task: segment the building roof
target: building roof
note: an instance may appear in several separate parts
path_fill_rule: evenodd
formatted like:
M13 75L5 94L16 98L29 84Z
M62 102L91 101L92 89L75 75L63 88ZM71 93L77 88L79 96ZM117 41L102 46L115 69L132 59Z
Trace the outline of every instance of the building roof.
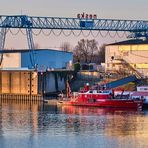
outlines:
M21 52L22 53L31 51L28 49L13 49L15 50L11 49L7 49L3 50L0 50L0 53L20 53ZM49 49L34 49L34 51L46 51L44 50L49 51L60 52L69 53L73 53L71 52L59 50Z
M4 68L0 69L0 71L35 71L35 69L30 69L26 67L22 67L18 68Z
M148 44L148 40L136 39L130 39L132 40L127 40L119 42L108 44L107 45L107 46L114 45L131 45L144 44Z

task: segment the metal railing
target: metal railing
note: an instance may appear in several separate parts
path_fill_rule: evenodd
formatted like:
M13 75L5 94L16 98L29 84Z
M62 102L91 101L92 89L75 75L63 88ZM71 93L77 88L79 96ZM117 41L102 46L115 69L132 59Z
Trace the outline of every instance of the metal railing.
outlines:
M137 69L130 65L132 64L129 64L133 62L131 62L126 58L124 56L124 60L122 56L116 56L116 58L114 59L119 60L123 63L121 64L124 64L128 69L128 70L132 71L132 75L133 73L136 77L141 79L142 77L143 79L143 74L138 71Z

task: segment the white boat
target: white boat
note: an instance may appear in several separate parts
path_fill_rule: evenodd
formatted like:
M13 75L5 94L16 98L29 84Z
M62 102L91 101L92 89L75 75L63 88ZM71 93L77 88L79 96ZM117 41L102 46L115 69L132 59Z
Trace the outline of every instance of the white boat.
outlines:
M135 99L143 99L144 101L144 105L148 105L148 86L146 85L144 86L137 86L137 91L133 92L131 95L132 98Z

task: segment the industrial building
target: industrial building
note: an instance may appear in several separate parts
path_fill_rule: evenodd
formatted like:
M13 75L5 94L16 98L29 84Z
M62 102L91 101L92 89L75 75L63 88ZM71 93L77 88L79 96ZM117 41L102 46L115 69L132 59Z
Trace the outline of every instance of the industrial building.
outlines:
M72 52L68 52L56 50L46 49L38 49L36 50L4 50L3 53L3 59L1 64L1 68L3 69L8 68L21 68L30 69L35 68L31 66L35 64L37 69L38 67L38 71L45 71L48 69L63 69L70 68L71 65L73 60L73 56ZM33 62L34 64L31 63Z
M30 50L4 50L3 53L3 59L1 64L0 77L0 94L12 94L17 95L15 94L27 95L31 96L32 95L42 95L51 93L59 91L65 89L65 83L67 76L71 75L72 70L72 66L73 56L72 52L67 52L55 50L43 49L39 49L31 52ZM35 62L35 67L32 67L32 62L30 56L33 56L34 64Z
M120 74L124 74L126 75L133 74L137 76L139 78L144 78L148 77L148 40L134 39L135 40L130 40L109 44L106 46L105 55L105 68L106 72L116 72Z

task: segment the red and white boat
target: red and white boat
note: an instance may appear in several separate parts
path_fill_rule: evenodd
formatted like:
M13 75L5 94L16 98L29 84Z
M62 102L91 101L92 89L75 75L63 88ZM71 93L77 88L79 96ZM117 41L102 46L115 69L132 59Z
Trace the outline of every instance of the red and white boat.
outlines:
M113 92L114 91L105 89L103 90L89 90L81 91L70 96L63 98L59 100L58 104L66 105L79 106L83 106L100 107L108 107L119 108L136 109L142 109L143 104L143 100L139 99L133 99L129 96L131 95L123 95L117 96L115 97Z
M131 94L131 98L134 99L140 99L144 100L143 104L145 105L143 106L148 106L148 85L144 85L146 86L137 86L137 91L135 91Z

